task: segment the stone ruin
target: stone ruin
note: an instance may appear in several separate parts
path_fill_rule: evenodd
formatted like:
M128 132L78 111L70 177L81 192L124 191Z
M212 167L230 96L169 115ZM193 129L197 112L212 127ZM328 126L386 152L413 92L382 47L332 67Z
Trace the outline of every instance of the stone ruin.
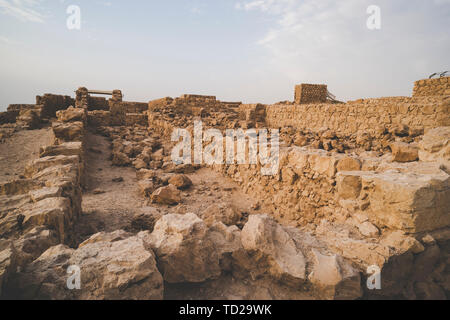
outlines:
M170 293L174 287L181 293L177 298L270 299L449 299L450 290L450 77L417 81L412 97L367 98L341 104L330 100L326 85L303 84L295 87L295 101L268 105L218 101L215 96L183 95L177 99L168 97L144 103L125 102L121 91L104 92L78 88L75 98L48 94L37 97L35 105L10 105L7 111L0 113L0 138L3 143L21 131L49 127L54 135L54 144L42 146L38 156L27 164L20 178L0 183L0 298L6 299L160 299L173 297ZM201 120L205 128L226 129L274 128L280 130L280 167L275 176L261 176L260 165L215 164L210 166L188 164L174 165L170 156L173 145L170 134L177 128L191 129L195 120ZM129 230L92 232L81 238L77 227L83 214L83 201L89 180L87 154L97 151L88 138L89 133L109 138L111 149L110 165L136 170L136 191L147 203L144 212L132 217ZM230 180L238 191L251 197L254 204L245 212L233 209L231 205L214 205L203 211L184 212L183 205L190 199L198 203L203 190L193 192L195 173L204 169ZM66 288L67 268L72 265L80 266L83 286L79 291ZM371 287L374 274L381 280L380 287ZM107 100L94 94L112 95ZM220 186L206 192L213 194Z

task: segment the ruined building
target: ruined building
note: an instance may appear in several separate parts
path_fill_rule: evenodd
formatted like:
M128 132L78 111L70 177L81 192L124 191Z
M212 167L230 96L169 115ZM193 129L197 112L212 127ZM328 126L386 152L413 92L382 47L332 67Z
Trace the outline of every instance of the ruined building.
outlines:
M329 92L326 85L296 85L294 101L270 105L219 101L213 96L185 95L178 98L168 97L143 103L124 101L120 89L109 92L79 88L74 97L47 94L38 96L34 105L10 105L7 111L0 113L2 162L0 189L0 298L5 299L291 299L449 299L450 293L450 77L416 81L412 97L368 98L339 104ZM263 128L280 129L279 169L275 175L261 175L261 164L176 164L170 159L175 142L170 138L175 129L184 128L191 132L197 120L202 120L204 129L254 129L257 133ZM67 276L78 267L81 275L81 289L67 287ZM110 95L109 99L97 95Z

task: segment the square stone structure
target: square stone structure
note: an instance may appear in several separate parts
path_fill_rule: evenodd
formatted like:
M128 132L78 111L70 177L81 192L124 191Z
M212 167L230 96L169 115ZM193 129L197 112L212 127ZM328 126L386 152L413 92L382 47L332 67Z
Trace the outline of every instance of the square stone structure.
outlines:
M327 103L327 85L319 84L299 84L301 85L296 85L295 90L295 100L294 100L296 104L300 104L323 103Z

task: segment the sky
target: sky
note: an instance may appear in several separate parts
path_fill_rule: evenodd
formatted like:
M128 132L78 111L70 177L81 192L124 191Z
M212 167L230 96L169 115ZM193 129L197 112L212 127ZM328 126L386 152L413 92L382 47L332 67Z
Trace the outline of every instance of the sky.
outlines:
M300 83L325 83L338 100L343 100L387 96L411 96L414 81L428 77L431 73L450 70L450 0L187 0L0 0L0 111L13 103L35 103L35 96L47 93L72 95L79 86L100 90L121 89L127 101L147 101L167 96L176 97L186 93L213 95L223 101L241 101L245 103L273 103L285 100L293 100L294 86ZM66 11L71 4L79 7L81 16L80 30L69 29L66 23L71 14ZM380 8L380 29L370 30L366 21L372 16L367 10L372 4Z

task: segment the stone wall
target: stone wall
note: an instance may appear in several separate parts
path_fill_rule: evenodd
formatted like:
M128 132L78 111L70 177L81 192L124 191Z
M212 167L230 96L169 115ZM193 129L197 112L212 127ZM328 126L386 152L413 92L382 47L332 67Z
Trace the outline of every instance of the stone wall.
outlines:
M135 125L148 126L148 117L146 113L127 113L126 116L126 126L133 126Z
M10 104L7 109L7 111L15 111L19 113L21 111L30 109L34 109L36 108L36 104Z
M54 145L42 146L40 150L40 157L27 165L23 174L23 178L0 184L0 249L10 248L2 253L8 254L0 262L0 299L3 291L5 297L14 296L15 286L9 287L8 283L10 276L21 270L37 258L50 247L60 244L74 245L77 236L74 231L74 226L81 214L82 193L81 188L84 182L84 143L86 118L85 109L70 109L57 112L58 120L52 124L55 141Z
M19 111L8 111L4 112L0 112L0 124L12 123L16 122L16 118L19 114Z
M185 94L175 99L168 97L151 101L147 104L150 111L159 111L164 109L183 114L191 114L200 116L202 113L217 112L230 112L239 108L240 102L224 102L217 100L215 96L209 96Z
M119 105L124 108L126 113L142 113L148 110L148 103L136 102L132 102L124 101L122 102L114 102L115 105Z
M413 92L413 97L426 96L450 95L450 77L443 77L441 78L420 80L415 82Z
M113 126L119 126L123 125L128 126L140 125L144 126L148 126L148 117L146 113L126 113L124 118L122 114L120 118L125 120L123 122L119 122L114 119L110 111L95 110L97 111L88 111L88 125L96 128L100 127Z
M89 95L88 100L89 111L100 110L109 110L109 105L107 99L103 97L94 97L90 96Z
M36 105L42 105L42 116L50 118L51 117L55 117L56 112L60 110L64 110L71 106L75 105L75 100L69 96L58 95L52 94L45 94L42 96L36 96Z
M437 127L450 125L450 97L433 97L399 97L358 100L344 104L317 104L295 105L271 105L266 107L266 125L275 128L291 127L302 130L321 131L324 127L341 134L349 135L361 132L374 134L379 130L383 131L387 128L406 124L410 129L427 130Z
M295 87L295 96L294 100L296 104L306 104L319 103L323 103L327 102L327 85L309 84L300 84Z

